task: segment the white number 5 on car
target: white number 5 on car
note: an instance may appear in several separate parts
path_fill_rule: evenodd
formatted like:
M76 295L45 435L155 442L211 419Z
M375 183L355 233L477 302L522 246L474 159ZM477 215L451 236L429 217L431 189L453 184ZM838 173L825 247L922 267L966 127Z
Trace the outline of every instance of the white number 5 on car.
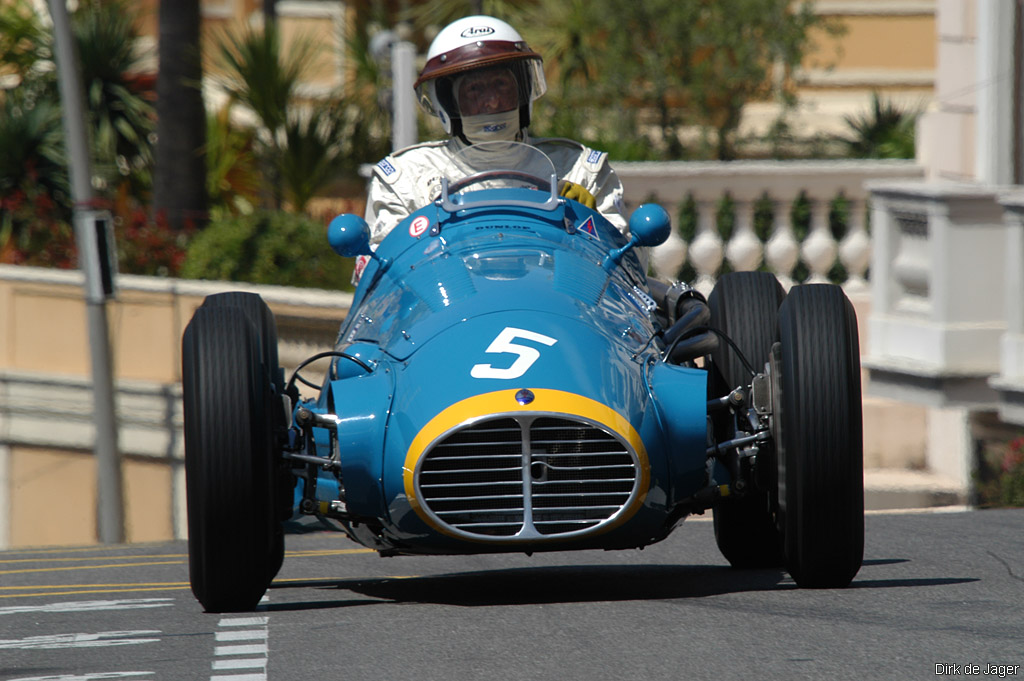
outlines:
M523 339L549 346L554 345L558 340L538 333L512 327L505 327L495 338L484 352L497 354L510 353L518 356L509 368L497 368L490 364L477 364L472 367L471 376L475 378L506 379L515 379L523 376L526 372L540 356L540 351L532 347L512 342L517 339Z

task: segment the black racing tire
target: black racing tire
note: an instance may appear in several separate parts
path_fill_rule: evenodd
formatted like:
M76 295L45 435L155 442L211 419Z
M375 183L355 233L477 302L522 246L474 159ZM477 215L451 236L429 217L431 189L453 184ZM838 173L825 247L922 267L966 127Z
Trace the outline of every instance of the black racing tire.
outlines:
M859 343L855 310L839 286L825 284L794 286L779 310L780 343L772 352L771 370L773 385L773 427L778 467L778 521L783 540L786 569L801 588L840 588L849 584L861 567L864 547L863 436Z
M763 371L773 345L777 339L777 312L786 292L773 274L762 272L735 272L722 275L708 299L711 312L710 326L722 332L736 344L744 356L756 371ZM770 479L740 497L723 499L713 509L715 538L720 551L734 568L776 568L783 564L780 538L775 523L772 505L774 480ZM709 376L709 397L722 397L738 386L750 385L751 375L731 346L722 341L712 355ZM714 425L717 441L730 439L736 435L732 421L719 418ZM775 469L768 450L771 445L762 445L761 465L770 470Z
M284 390L284 375L279 363L278 335L274 314L260 295L248 292L232 291L206 296L201 307L239 307L259 331L260 355L273 384L275 395L280 396ZM276 515L282 523L292 517L295 480L289 462L277 456L274 472L274 507ZM284 554L284 534L283 525L275 529L275 539L271 552L271 579L276 576L283 562ZM283 412L275 409L273 426L279 433L285 429Z
M182 345L182 370L190 583L194 594L208 612L232 612L254 610L272 580L275 528L280 526L272 501L275 454L273 424L274 401L271 379L262 361L259 332L241 308L228 306L210 306L198 308L184 333Z
M236 307L242 309L259 331L260 349L260 355L265 365L271 373L273 381L278 382L279 359L277 330L275 316L259 294L237 291L208 295L202 303L202 307Z

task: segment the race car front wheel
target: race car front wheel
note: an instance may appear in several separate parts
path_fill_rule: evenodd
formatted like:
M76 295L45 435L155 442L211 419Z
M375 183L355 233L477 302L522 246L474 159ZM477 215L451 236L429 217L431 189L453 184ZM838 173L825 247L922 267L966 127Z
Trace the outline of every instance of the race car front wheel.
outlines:
M265 370L273 384L276 396L284 392L284 375L279 363L278 340L275 316L260 295L251 292L231 291L209 295L204 299L202 307L233 307L241 309L258 331L260 354ZM288 520L293 513L293 494L295 479L288 460L276 456L273 474L273 496L275 513L281 522ZM273 580L282 566L285 550L283 525L276 523L269 564L269 579ZM285 427L281 420L284 411L275 411L274 427L281 430Z
M864 546L863 447L859 346L856 318L852 305L838 286L818 284L797 286L790 291L779 310L780 343L773 347L770 363L773 397L773 427L778 469L778 520L783 540L786 569L798 585L815 589L847 586L861 567Z
M280 525L273 502L274 455L272 381L261 355L260 333L245 310L237 307L215 305L198 308L183 336L182 368L189 545L189 570L193 593L208 612L246 611L255 608L269 584L274 570L276 528Z

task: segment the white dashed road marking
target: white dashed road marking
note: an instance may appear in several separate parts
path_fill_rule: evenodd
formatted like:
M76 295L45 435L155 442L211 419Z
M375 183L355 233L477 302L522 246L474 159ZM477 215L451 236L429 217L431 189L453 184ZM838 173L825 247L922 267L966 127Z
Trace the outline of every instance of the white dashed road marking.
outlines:
M0 650L7 649L56 649L108 647L159 642L160 638L139 638L145 636L151 636L162 632L153 630L142 630L138 631L116 631L93 633L76 633L33 636L18 640L0 640Z
M171 606L174 600L170 598L153 598L149 599L129 599L98 601L81 601L61 602L38 605L23 605L0 608L0 616L12 614L54 612L62 613L107 610L122 610L165 607Z
M80 675L66 675L35 677L26 677L10 680L13 681L102 681L114 679L118 679L137 678L147 676L152 676L155 672L107 672L105 673L96 673Z
M211 665L212 671L229 673L212 675L209 681L267 681L269 616L257 616L255 617L237 617L220 619L214 640L219 644L224 643L228 645L216 645L213 652L216 658Z
M220 642L225 641L265 640L267 637L267 629L258 629L256 630L239 630L219 631L216 635L216 641Z

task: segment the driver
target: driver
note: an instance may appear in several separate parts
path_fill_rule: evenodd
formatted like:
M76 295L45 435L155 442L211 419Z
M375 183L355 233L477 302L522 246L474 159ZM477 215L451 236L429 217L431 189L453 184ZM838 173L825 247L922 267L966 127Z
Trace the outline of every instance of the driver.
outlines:
M553 161L558 177L560 194L597 210L624 234L628 226L622 215L622 185L607 161L607 154L567 139L531 139L527 133L533 102L546 92L541 56L528 47L518 32L505 22L488 16L471 16L457 20L441 30L428 49L427 61L414 86L423 109L440 120L449 139L409 146L384 158L375 166L368 192L366 219L371 228L371 244L378 244L405 216L435 200L440 194L442 174L453 156L468 145L490 141L520 141L537 147Z

